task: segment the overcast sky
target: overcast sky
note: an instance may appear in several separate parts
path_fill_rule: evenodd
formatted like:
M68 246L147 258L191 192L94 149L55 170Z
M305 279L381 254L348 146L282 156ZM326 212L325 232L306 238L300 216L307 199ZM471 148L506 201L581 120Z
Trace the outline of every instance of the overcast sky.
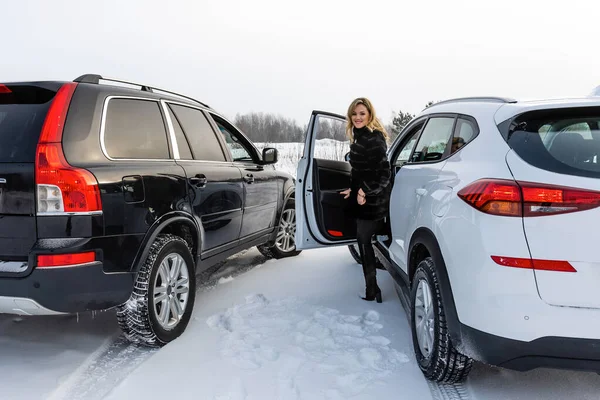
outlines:
M198 98L230 117L252 111L275 112L306 124L313 108L344 113L348 104L357 96L370 97L382 118L386 123L394 111L419 112L428 101L474 95L502 95L519 99L532 98L585 96L600 83L600 1L484 0L455 1L353 0L247 0L167 0L74 1L54 0L1 0L0 82L23 80L71 80L84 73L95 73L171 89Z

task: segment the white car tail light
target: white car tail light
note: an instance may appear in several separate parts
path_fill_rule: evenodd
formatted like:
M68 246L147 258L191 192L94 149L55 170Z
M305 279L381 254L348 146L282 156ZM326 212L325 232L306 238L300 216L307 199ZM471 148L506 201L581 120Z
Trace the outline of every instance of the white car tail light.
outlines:
M510 180L490 179L484 179L473 182L458 192L458 196L468 204L485 213L494 215L520 217L532 217L562 214L592 209L600 206L600 192L574 188L529 182L519 182Z

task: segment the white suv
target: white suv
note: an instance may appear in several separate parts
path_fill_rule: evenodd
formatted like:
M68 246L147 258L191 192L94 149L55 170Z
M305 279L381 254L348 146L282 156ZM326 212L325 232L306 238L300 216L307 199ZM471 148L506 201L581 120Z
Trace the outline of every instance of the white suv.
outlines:
M380 259L400 287L400 297L410 316L416 358L427 379L443 382L455 382L466 378L473 360L518 370L546 367L600 371L600 244L600 120L600 97L587 99L527 102L498 98L468 98L445 101L429 107L410 123L390 146L389 157L394 176L387 236L379 236L375 246ZM314 111L309 128L304 155L298 167L296 201L298 224L296 242L298 249L352 244L355 226L345 216L338 191L349 186L349 164L343 161L318 159L313 156L323 118L343 122L343 117Z

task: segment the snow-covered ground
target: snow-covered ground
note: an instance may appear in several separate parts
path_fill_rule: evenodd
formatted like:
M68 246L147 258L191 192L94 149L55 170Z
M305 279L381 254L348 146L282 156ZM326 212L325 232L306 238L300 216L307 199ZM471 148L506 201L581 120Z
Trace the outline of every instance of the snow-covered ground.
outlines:
M193 317L187 330L179 339L157 351L130 345L120 337L112 312L57 318L18 318L0 315L0 399L27 399L78 400L166 398L224 400L279 399L283 400L354 399L457 399L463 400L578 399L599 399L600 377L595 373L549 370L520 373L476 364L466 384L445 387L429 384L423 378L414 360L408 324L388 273L379 271L378 276L384 295L384 304L364 302L358 296L364 288L361 268L352 259L346 248L305 251L293 259L267 261L253 248L200 275L199 286Z
M0 315L0 399L42 399L49 398L54 390L58 388L78 366L83 364L89 356L109 340L116 339L117 327L111 318L107 318L110 313L100 313L93 320L91 315L81 315L78 323L76 316L30 318Z
M261 266L213 288L200 290L197 295L195 312L189 327L183 336L156 354L139 368L113 392L109 399L124 399L133 396L167 396L194 398L222 400L281 399L362 399L385 398L390 393L405 394L405 398L420 399L430 391L419 370L409 359L411 345L407 335L407 324L389 276L380 277L386 300L382 305L362 301L358 294L363 290L362 271L352 260L346 248L337 248L324 251L308 251L293 259L266 262ZM165 378L166 367L170 376L177 379L178 384L148 385L144 382L159 382Z
M299 159L302 157L304 149L304 143L256 143L257 148L261 151L265 147L275 147L278 151L278 161L275 165L276 169L290 174L296 177L296 171ZM320 139L315 142L314 154L316 158L342 161L345 155L349 150L349 141L343 142L331 139Z

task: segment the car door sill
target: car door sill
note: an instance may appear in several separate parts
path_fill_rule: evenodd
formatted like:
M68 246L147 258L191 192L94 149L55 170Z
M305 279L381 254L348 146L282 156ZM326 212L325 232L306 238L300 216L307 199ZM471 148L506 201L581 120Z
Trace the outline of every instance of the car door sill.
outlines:
M410 283L407 275L394 261L389 258L389 253L386 247L381 242L377 242L374 246L375 251L378 258L395 281L395 288L402 305L408 318L410 319L411 306L410 308Z
M252 241L257 237L261 237L265 235L265 234L268 235L272 234L275 228L271 226L271 228L264 229L258 232L248 235L239 239L239 244L242 245L246 242Z
M274 228L269 228L269 229L247 236L244 238L222 246L209 250L200 256L197 261L197 268L196 273L200 272L229 257L251 247L262 244L268 241L270 238Z

